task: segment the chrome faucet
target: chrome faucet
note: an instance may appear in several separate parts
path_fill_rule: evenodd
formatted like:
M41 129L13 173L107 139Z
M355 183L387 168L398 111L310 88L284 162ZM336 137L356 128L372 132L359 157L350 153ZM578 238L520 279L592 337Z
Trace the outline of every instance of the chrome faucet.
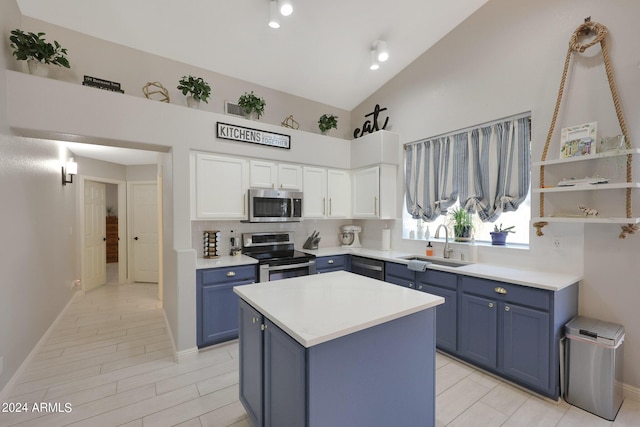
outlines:
M445 231L445 244L443 252L443 258L447 259L450 258L450 255L453 250L449 247L449 242L448 231L447 227L443 224L440 224L437 228L434 236L437 240L439 237L439 231L441 227L443 227Z

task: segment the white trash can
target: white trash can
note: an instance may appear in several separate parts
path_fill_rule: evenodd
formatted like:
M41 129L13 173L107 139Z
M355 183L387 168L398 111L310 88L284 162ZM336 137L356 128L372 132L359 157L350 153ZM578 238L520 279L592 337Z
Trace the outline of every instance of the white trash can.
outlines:
M563 397L566 402L611 421L615 419L623 400L622 382L623 378L623 355L624 327L618 324L605 322L587 317L578 316L565 325L565 334L566 338L564 360L564 382Z

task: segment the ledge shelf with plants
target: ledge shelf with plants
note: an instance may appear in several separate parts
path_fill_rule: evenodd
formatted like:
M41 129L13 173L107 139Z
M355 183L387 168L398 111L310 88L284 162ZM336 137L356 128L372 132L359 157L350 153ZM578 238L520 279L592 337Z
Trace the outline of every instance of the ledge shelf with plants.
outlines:
M640 231L640 217L634 216L632 197L635 190L640 189L640 181L634 178L632 173L633 155L640 155L640 149L632 147L613 77L612 68L606 45L606 37L608 30L603 25L587 20L574 31L570 41L555 109L540 162L532 163L540 172L540 188L533 189L533 193L538 194L540 199L540 215L531 219L539 237L543 235L542 228L549 223L586 223L619 224L622 230L618 237L623 239L628 235ZM614 138L621 142L615 149L596 152L596 141L595 122L570 128L563 129L560 154L560 158L546 160L562 99L571 57L574 52L581 53L598 42L601 46L606 74L622 135ZM573 167L573 173L592 171L596 168L606 168L606 159L626 162L626 168L621 165L606 172L619 177L612 182L607 178L602 178L598 174L584 179L567 178L553 182L558 173L566 173ZM563 209L574 202L583 214L563 213ZM545 198L551 203L557 202L551 210L552 214L545 214ZM545 184L545 171L547 167L553 172L549 180L551 186ZM595 34L586 45L580 42L591 33ZM617 172L626 169L626 176L622 179ZM624 203L620 203L617 198L624 193ZM587 198L592 205L588 207L584 203ZM619 207L624 204L625 210Z

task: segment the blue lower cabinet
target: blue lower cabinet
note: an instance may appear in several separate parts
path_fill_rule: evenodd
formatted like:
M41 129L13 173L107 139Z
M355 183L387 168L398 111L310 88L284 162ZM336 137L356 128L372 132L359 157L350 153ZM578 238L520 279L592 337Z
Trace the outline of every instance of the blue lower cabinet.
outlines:
M234 267L224 267L212 269L197 270L197 291L196 295L197 311L197 344L199 348L234 339L238 337L238 297L233 291L233 286L255 283L256 279L255 265Z
M457 291L422 283L417 280L417 290L443 297L446 303L436 306L436 344L438 349L446 350L450 352L457 352Z
M391 262L385 262L385 282L393 283L397 285L415 289L416 276L415 271L408 269L406 264L399 264Z
M239 360L239 369L240 373L239 388L240 400L244 407L253 426L263 426L263 333L262 328L263 320L262 315L245 302L239 299Z
M492 300L472 295L463 294L461 298L460 346L460 354L468 360L476 363L483 367L495 369L497 365L497 315L498 311L496 302Z
M347 255L341 255L318 257L316 259L316 271L318 274L336 271L350 271L350 255L346 254Z

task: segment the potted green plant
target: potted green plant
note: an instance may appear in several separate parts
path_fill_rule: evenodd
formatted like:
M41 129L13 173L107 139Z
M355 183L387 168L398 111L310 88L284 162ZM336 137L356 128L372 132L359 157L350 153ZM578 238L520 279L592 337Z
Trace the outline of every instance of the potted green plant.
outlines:
M43 76L47 76L49 70L47 66L42 64L51 64L70 68L69 62L65 55L67 54L67 49L61 47L61 45L56 41L52 44L47 42L43 37L46 34L41 32L36 34L31 32L26 33L19 29L14 29L9 38L11 43L10 46L14 49L13 54L18 60L26 60L31 74Z
M207 82L200 77L194 77L190 75L188 76L183 76L179 81L177 88L182 91L183 95L191 94L187 98L187 103L190 108L199 108L200 101L207 103L211 92L211 88Z
M337 116L330 114L323 114L318 121L318 125L320 130L322 134L326 134L330 129L337 129Z
M253 91L249 93L245 93L239 98L238 102L238 106L241 107L246 116L253 119L255 114L258 119L264 114L264 110L266 103L264 99L255 95Z
M503 229L502 224L500 226L494 225L494 231L490 233L492 241L492 245L496 245L503 246L506 244L506 238L509 233L515 233L514 228L516 226L510 226Z
M450 218L453 228L455 240L459 242L467 241L471 240L472 233L473 229L472 218L471 214L467 210L460 208L456 208L449 211Z

